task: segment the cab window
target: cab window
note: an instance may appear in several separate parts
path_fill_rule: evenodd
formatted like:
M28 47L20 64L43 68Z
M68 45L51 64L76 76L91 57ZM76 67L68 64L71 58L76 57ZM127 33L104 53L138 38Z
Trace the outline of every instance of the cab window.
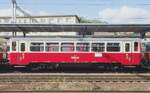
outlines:
M12 42L12 51L16 51L16 42L14 42L16 41Z
M125 52L130 52L130 43L125 43Z
M25 51L25 43L21 43L20 48L21 46L21 51Z
M4 46L0 45L0 52L3 52L3 47Z
M150 42L145 43L141 44L143 45L143 48L145 51L150 52ZM144 49L144 48L145 48L146 49Z
M138 43L139 42L134 42L134 52L137 52L138 50L138 46L139 48Z

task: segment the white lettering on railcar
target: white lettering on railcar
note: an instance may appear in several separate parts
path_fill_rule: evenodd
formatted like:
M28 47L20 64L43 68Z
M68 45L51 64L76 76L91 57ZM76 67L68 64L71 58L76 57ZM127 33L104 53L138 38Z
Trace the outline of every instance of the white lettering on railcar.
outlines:
M70 57L72 58L70 59L79 59L80 57L75 55Z
M95 55L95 57L102 57L102 53L96 52Z

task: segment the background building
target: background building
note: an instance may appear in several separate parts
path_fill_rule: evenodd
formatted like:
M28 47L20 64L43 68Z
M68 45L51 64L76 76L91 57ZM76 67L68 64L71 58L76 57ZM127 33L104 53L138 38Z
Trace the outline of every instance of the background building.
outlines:
M57 15L53 16L36 16L26 17L22 16L20 17L16 17L16 24L76 24L80 22L80 20L78 16L76 15ZM41 32L43 33L37 32L30 32L26 34L29 36L40 36L38 35L42 36L40 35L47 36L51 36L56 35L60 36L65 35L77 35L77 33L75 32ZM0 24L11 24L13 23L12 18L13 17L0 17ZM10 32L2 32L1 31L0 36L11 36L14 35ZM23 34L24 33L19 33L19 32L15 34L18 36L22 36Z
M24 17L25 16L20 17L16 17L16 24L72 24L79 23L79 21L80 21L78 16L76 15L57 15L55 16L38 16ZM0 24L11 24L12 22L12 17L0 17Z

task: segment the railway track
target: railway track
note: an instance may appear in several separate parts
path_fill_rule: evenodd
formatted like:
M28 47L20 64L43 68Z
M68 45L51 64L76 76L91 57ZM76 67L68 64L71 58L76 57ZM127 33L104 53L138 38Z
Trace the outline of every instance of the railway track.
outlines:
M0 93L150 93L150 91L7 91L3 92L5 91L0 91Z
M118 73L114 74L97 74L99 73L91 74L82 74L72 73L74 74L68 73L67 74L61 73L40 73L42 74L38 73L23 73L25 74L19 73L12 73L10 74L0 74L0 82L32 82L30 81L35 82L75 82L79 81L86 82L84 81L89 82L150 82L150 74L116 74Z
M82 93L107 93L150 93L150 87L149 89L150 83L150 74L130 74L106 73L101 74L95 73L96 74L84 73L72 73L26 73L7 73L3 74L0 74L0 93L30 93L28 92L37 93L49 93L47 92L56 93L77 93L75 92Z

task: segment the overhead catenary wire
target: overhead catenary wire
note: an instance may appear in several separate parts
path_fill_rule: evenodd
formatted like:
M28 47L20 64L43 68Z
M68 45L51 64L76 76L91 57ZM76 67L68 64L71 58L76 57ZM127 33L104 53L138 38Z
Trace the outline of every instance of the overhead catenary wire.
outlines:
M87 2L82 3L84 2L79 3L81 2L74 3L68 2L70 3L66 2L62 2L64 3L60 2L56 3L58 2L52 2L48 3L44 2L31 2L33 3L29 2L20 2L16 4L23 5L36 5L45 6L46 5L47 6L51 4L52 5L56 5L54 6L59 5L66 5L70 6L75 5L79 5L90 6L88 5L93 6L97 6L101 5L102 6L109 5L113 6L118 5L124 5L127 3L113 3L113 4L110 2L98 3L100 2L89 2L85 1ZM133 5L146 6L150 6L150 2L148 3L135 3L134 4L132 3L128 5ZM0 1L1 6L2 5L10 3L9 2Z
M38 21L36 19L32 18L30 14L25 11L20 7L18 5L16 1L17 0L12 0L13 8L13 18L12 16L13 20L13 23L16 23L16 17L17 13L16 15L16 10L20 11L21 13L30 18L35 22L38 23Z

